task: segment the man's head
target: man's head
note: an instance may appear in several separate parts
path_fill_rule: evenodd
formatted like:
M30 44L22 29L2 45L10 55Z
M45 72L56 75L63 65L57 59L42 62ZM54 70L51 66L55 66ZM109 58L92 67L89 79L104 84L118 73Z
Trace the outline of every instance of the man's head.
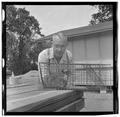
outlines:
M52 46L53 48L54 54L57 59L58 56L58 58L62 57L63 53L64 53L68 42L67 41L67 37L62 34L64 33L56 33L58 34L54 34L52 38L53 40Z

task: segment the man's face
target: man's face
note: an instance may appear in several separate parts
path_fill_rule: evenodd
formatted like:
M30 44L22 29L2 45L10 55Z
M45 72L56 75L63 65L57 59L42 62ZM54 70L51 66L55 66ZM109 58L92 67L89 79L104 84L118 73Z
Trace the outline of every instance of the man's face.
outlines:
M62 56L65 51L67 44L68 43L64 40L61 40L57 39L59 40L56 39L53 43L53 49L55 57L58 58L62 57Z

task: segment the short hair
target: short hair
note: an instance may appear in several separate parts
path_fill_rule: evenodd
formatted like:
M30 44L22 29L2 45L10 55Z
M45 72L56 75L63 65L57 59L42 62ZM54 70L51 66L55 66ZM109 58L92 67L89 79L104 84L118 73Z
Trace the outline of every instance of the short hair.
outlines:
M64 40L67 44L67 37L61 32L53 34L52 39L53 43L56 39Z

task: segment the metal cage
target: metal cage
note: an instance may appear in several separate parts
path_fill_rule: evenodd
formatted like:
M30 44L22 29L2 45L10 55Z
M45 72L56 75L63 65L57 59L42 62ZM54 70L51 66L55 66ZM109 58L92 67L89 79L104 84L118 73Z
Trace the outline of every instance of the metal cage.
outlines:
M47 66L47 73L49 74L47 78L48 79L52 79L48 81L51 82L55 85L53 86L52 86L48 83L47 85L44 75L44 72L41 70L45 68L41 68L40 73L41 71L41 77L44 88L48 88L65 89L70 89L74 87L74 88L83 86L88 87L100 88L103 87L112 87L113 85L113 66L112 68L110 64L68 64L57 64L49 63L51 64L42 63L43 66ZM55 84L59 83L58 84L60 83L62 79L63 79L63 83L65 81L64 87L61 82L61 85L63 86L60 87ZM53 78L50 77L51 74L55 77ZM67 79L61 78L65 76L67 77L65 78ZM61 74L62 77L60 77ZM56 80L57 79L59 80ZM48 85L49 84L49 87Z

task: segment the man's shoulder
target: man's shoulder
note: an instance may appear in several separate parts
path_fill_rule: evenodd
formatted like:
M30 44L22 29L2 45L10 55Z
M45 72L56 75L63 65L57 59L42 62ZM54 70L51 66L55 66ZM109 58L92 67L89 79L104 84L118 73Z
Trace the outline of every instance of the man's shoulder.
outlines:
M39 53L39 56L44 56L48 57L52 50L52 48L49 48L45 49Z
M47 54L48 50L48 48L43 50L39 53L39 55L42 54Z
M72 54L70 51L66 49L66 51L69 57L70 56L71 58Z
M39 58L47 56L47 50L49 49L45 49L41 51L38 56Z

